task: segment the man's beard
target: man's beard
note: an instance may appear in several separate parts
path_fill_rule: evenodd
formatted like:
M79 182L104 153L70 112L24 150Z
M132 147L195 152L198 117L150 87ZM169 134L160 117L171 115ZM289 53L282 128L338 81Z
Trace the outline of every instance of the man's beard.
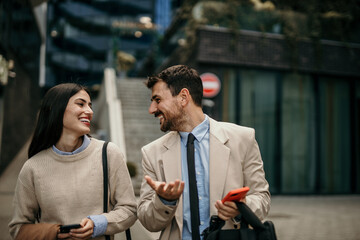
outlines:
M164 119L163 117L163 122L160 126L161 131L165 132L170 131L180 131L181 127L183 124L185 120L185 114L184 110L180 107L176 107L176 110L170 113L169 112L165 118L165 115L163 113ZM155 118L157 115L159 114L155 114Z

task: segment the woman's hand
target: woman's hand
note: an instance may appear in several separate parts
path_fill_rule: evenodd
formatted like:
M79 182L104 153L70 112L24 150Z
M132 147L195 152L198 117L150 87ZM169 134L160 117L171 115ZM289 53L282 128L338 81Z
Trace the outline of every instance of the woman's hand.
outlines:
M71 239L75 240L82 239L90 239L92 236L94 228L94 224L92 220L87 218L83 218L80 224L83 227L76 229L71 229L69 233L60 233L57 235L58 239Z

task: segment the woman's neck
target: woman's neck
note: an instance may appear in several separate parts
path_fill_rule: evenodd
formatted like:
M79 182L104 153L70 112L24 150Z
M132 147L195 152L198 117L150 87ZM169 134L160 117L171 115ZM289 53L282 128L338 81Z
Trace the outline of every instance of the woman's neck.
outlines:
M56 148L61 151L66 152L72 152L79 148L82 145L83 141L83 136L79 137L69 136L61 136L59 140L55 145Z

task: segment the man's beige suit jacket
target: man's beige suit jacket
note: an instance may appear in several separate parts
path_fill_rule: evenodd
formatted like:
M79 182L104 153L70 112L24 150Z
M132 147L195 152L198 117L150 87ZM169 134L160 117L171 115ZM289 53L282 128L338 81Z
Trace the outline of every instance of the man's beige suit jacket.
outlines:
M255 139L255 130L230 123L218 122L210 118L210 212L210 216L218 214L215 206L215 202L222 199L230 190L247 186L250 188L246 200L247 205L254 211L256 215L262 219L266 217L270 207L270 199L269 186L265 178L265 174L263 168L263 164L258 145ZM141 187L139 204L138 205L138 217L143 226L152 232L161 231L160 239L181 239L183 223L183 211L182 207L184 199L180 197L175 206L165 205L160 199L152 188L144 180ZM180 136L178 132L172 131L142 148L142 162L144 174L149 176L154 180L168 182L174 181L177 179L182 179L181 170L181 153ZM225 227L230 228L234 226L229 220Z

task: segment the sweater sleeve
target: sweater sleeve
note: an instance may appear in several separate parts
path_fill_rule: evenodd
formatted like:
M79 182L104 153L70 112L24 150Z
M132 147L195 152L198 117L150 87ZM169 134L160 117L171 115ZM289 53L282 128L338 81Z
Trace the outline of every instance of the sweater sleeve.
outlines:
M39 205L36 197L34 188L33 175L31 170L26 163L20 172L17 182L14 195L13 206L14 212L13 217L9 224L9 230L13 240L17 235L20 229L23 224L30 224L35 223L37 217L39 213Z
M109 191L110 207L111 211L103 214L107 219L108 225L105 235L112 235L116 233L124 231L130 227L134 224L137 218L136 213L137 208L136 201L132 184L130 176L126 165L124 156L116 145L112 143L109 143L107 151L108 157L109 185Z
M60 227L60 225L58 224L42 223L38 223L40 224L23 224L19 231L15 240L56 240L57 238L57 234Z

